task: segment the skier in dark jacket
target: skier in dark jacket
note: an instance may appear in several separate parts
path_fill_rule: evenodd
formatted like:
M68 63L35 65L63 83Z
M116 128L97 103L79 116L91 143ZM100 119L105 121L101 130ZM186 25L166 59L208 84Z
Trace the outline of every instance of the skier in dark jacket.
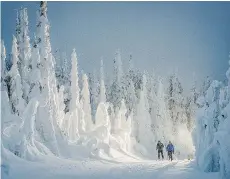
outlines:
M163 150L164 147L163 142L162 144L159 140L156 147L156 150L158 150L158 159L160 159L160 154L163 160L164 159Z
M170 140L169 143L166 148L166 149L168 153L169 160L173 161L171 160L173 160L172 154L174 154L174 147L172 143L171 142Z

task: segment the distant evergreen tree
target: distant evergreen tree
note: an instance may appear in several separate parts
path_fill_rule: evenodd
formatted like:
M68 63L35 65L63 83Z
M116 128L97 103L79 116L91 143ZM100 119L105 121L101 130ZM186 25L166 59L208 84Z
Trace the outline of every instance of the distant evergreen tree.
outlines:
M95 122L95 116L97 108L99 101L99 83L97 79L95 69L92 75L92 73L89 74L89 78L90 94L90 101L92 112L93 121Z
M104 104L107 100L106 97L106 91L104 81L104 68L103 59L101 59L100 75L100 91L99 100L100 102L104 102Z
M115 114L119 111L122 99L124 98L124 87L122 83L123 77L123 75L122 64L120 51L118 50L116 53L116 55L114 61L114 73L113 80L112 84L110 88L110 92L108 96L108 100L113 104L113 109L115 113Z

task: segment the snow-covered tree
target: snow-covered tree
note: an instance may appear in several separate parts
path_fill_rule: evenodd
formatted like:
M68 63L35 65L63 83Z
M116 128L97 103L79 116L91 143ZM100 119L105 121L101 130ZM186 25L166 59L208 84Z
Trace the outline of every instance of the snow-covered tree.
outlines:
M58 146L57 135L59 135L59 129L57 126L57 121L59 117L58 102L58 96L56 83L54 65L55 65L55 61L51 52L50 36L49 31L49 22L47 16L47 2L42 1L40 4L40 8L37 29L37 33L36 37L37 37L34 47L39 49L40 56L41 84L41 96L39 101L38 114L36 121L36 128L39 133L41 142L47 146L55 155L60 155Z
M135 76L134 66L133 62L132 55L130 55L128 66L128 72L127 72L130 79L133 80L134 74Z
M1 91L7 91L7 85L5 80L6 80L7 71L6 66L6 50L4 44L4 43L1 39Z
M222 86L222 89L220 95L219 106L220 111L219 114L218 121L214 127L218 127L217 130L219 130L215 133L213 142L212 143L211 147L208 148L211 149L207 151L206 156L210 158L207 160L212 168L216 167L220 172L221 178L226 179L230 177L230 147L230 142L226 139L230 137L230 127L229 129L230 123L230 103L229 99L230 79L230 66L226 73L226 75L228 82L227 86L225 87ZM216 89L216 93L214 94L218 95L218 91ZM230 64L230 59L229 61L229 66ZM215 99L218 100L218 98ZM216 104L218 104L217 101Z
M175 108L175 100L173 94L174 96L174 89L173 82L174 76L172 75L170 75L168 81L169 85L168 83L167 93L168 107L170 113L170 117L172 121L174 117L174 113L173 115Z
M228 103L225 107L225 104L222 108L221 114L219 118L220 124L218 130L219 130L217 134L216 133L216 138L215 138L219 148L219 152L220 162L219 160L220 168L220 173L222 178L226 179L230 177L230 142L229 142L225 139L230 137L230 127L229 129L230 123L230 59L229 61L229 67L226 73L226 76L228 80L227 90L226 91L228 92L228 96L226 96Z
M69 95L69 90L68 90L70 87L70 71L71 69L70 64L71 64L68 60L65 52L63 52L59 49L56 49L54 55L56 61L55 72L56 77L57 81L57 86L59 91L60 86L65 86L65 90L64 92L67 98L67 95Z
M230 102L230 68L229 68L226 73L226 74L228 81L228 99ZM229 66L230 64L230 60L229 61ZM230 58L230 54L229 57Z
M16 144L18 144L19 148L18 150L19 154L20 157L29 160L33 160L36 155L40 154L40 153L35 144L35 121L38 105L39 104L37 100L35 98L31 100L27 106L25 111L23 115L23 119L21 124L19 128L19 133L15 135L17 135L18 140Z
M175 76L174 87L174 97L176 104L176 117L174 118L176 122L178 121L180 123L186 123L186 119L184 113L184 103L183 88L181 82L180 83L179 79L177 75Z
M104 68L103 59L101 59L100 75L100 92L99 101L102 102L106 102L106 91L104 81Z
M156 97L157 100L155 108L156 114L155 118L153 118L153 132L155 136L156 140L161 140L164 144L165 142L166 144L167 140L172 140L172 124L173 124L170 118L170 112L167 108L167 103L165 100L165 96L166 96L162 78L158 77L158 87Z
M130 79L132 81L135 88L135 93L138 99L139 99L139 95L141 90L142 80L143 73L141 72L135 68L134 67L133 61L133 57L134 56L130 55L128 66L128 70L127 75L129 80Z
M70 58L67 58L67 56L65 52L64 51L61 55L61 80L60 84L64 86L64 98L65 108L65 112L68 112L69 111L70 103L71 94L70 93L71 79L70 75L71 67L71 63Z
M137 99L135 91L135 88L132 80L130 79L127 80L126 92L126 96L125 100L127 108L127 115L129 115L133 112L134 114L136 111L136 107Z
M41 63L40 60L40 56L38 48L33 47L32 50L32 54L31 58L32 60L31 65L31 69L29 78L30 86L30 90L28 96L28 98L29 100L33 98L33 97L37 97L39 98L42 89L41 84L41 74L40 67Z
M4 126L4 122L7 122L8 125L8 122L13 120L11 115L11 111L12 111L10 106L9 95L8 95L10 91L8 91L10 88L10 81L7 81L11 78L10 77L8 74L6 67L6 50L3 42L1 39L1 84L1 102L2 102L1 107L1 111L2 127L3 130Z
M114 110L115 114L118 112L121 104L121 102L124 96L124 87L122 83L123 77L123 75L122 64L120 51L118 50L116 53L116 55L114 61L114 74L113 79L114 77L112 84L110 88L110 92L108 96L108 101L110 101L113 105Z
M20 116L22 115L25 106L25 102L23 98L22 99L23 94L22 91L22 87L21 78L19 73L17 64L18 60L18 54L17 41L15 37L16 36L13 36L12 49L12 53L11 55L13 64L9 73L10 83L10 88L9 95L12 108L13 113L14 113Z
M75 49L73 49L73 51L71 55L72 66L71 73L71 88L70 90L71 94L70 107L69 112L71 115L69 121L69 139L72 141L76 141L79 136L79 132L83 132L85 129L85 125L84 123L82 111L80 107L80 90L79 85L78 68L77 55Z
M65 111L64 96L64 86L60 86L58 94L58 101L59 117L57 123L60 128L60 129L64 130L64 126L65 114L64 109Z
M140 99L137 105L137 112L136 116L138 128L137 142L142 145L145 149L145 151L141 151L141 153L145 156L147 156L154 151L155 147L154 138L153 134L151 130L151 117L149 113L149 106L147 96L147 91L146 86L147 80L145 75L143 75L143 79L142 90L140 94Z
M89 76L90 92L90 102L92 111L90 112L92 112L92 116L95 123L95 116L97 108L99 101L99 90L100 88L99 83L97 79L95 69L92 75L90 72Z
M123 74L123 70L121 57L121 53L119 49L118 49L116 53L116 54L114 62L115 63L114 68L115 78L118 83L121 83L122 78Z
M107 105L104 103L99 103L97 109L95 116L95 121L97 138L105 143L109 143L110 136L111 126L109 115L107 111Z
M62 71L62 62L61 53L60 49L56 49L53 55L54 55L54 57L56 61L55 70L55 74L57 81L57 85L58 91L59 89L62 84L62 80L63 76Z
M176 73L173 74L169 76L167 92L166 91L167 95L166 97L168 104L168 108L171 120L173 123L173 132L175 136L178 132L177 129L179 124L184 124L187 122L185 109L184 104L185 106L185 101L183 93L183 88L179 79Z
M18 58L19 58L18 63L19 72L21 77L23 94L23 98L25 99L26 103L28 103L28 97L30 85L29 83L29 79L31 67L31 49L29 33L28 26L28 19L27 10L25 7L24 9L20 9L19 14L17 18L16 34L18 47L18 53L19 51Z
M85 131L88 132L92 130L93 128L93 123L91 114L90 97L88 81L88 78L86 74L83 74L82 80L83 82L83 87L81 93L81 102L82 108L84 112Z
M78 72L78 65L76 51L74 48L73 51L71 55L72 64L71 75L71 97L70 110L75 110L79 104L79 98L80 90L78 82L79 81Z
M193 75L193 82L191 90L190 88L190 92L189 96L186 97L184 103L184 108L187 122L187 126L190 132L191 130L192 132L195 122L195 113L197 109L197 104L196 102L198 98L199 94L197 88L197 83L195 79L195 75Z
M200 89L200 95L205 96L207 91L211 84L211 80L209 76L207 76L204 80Z
M19 44L21 41L21 30L22 32L21 27L21 16L20 18L21 15L17 9L16 25L15 31L16 35L15 36L17 40L17 44Z
M128 151L129 149L130 151L130 146L131 128L131 115L127 117L127 111L124 100L122 100L120 109L117 115L113 125L113 136L119 141L120 149Z
M158 105L157 96L155 90L156 92L156 87L155 76L152 74L150 75L145 72L147 80L146 87L147 97L149 105L149 113L151 116L152 121L151 128L154 133L155 128L154 130L155 126L156 122L156 117ZM163 90L162 92L164 93L164 89L161 90Z
M190 91L191 93L192 103L195 104L196 104L196 101L199 95L199 93L197 87L197 82L195 78L195 74L193 74L193 80L192 87Z
M198 164L202 169L208 172L212 172L219 171L219 158L217 146L215 142L213 143L215 135L215 134L218 130L219 120L218 118L220 113L219 101L220 87L220 82L216 81L213 81L208 89L207 93L206 91L206 96L202 98L200 97L198 101L199 106L202 107L199 111L197 118L196 129L197 133L196 134L196 153Z
M123 96L127 109L127 114L125 115L129 116L132 112L134 113L136 112L136 108L135 110L137 100L136 93L135 89L134 82L135 73L133 64L132 60L132 56L130 55L128 70L127 71L125 75L124 73L123 82Z
M39 16L37 24L37 33L35 43L35 48L36 46L39 50L41 67L42 83L42 91L44 92L43 94L47 93L48 95L48 75L50 68L49 64L51 63L52 64L54 62L49 62L49 60L51 60L49 55L51 54L51 47L49 33L49 23L47 17L47 2L43 1L41 1L40 6Z

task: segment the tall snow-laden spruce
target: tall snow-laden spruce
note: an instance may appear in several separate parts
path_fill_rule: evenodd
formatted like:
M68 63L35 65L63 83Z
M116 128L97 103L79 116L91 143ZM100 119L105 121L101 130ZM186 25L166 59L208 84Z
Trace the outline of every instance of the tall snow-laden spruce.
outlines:
M114 61L114 73L113 80L112 84L110 88L109 98L108 100L113 104L113 108L115 115L116 115L119 110L123 96L124 96L123 91L122 83L123 77L122 63L121 58L120 50L119 49L116 53L116 55Z
M151 130L151 117L149 113L149 106L147 96L147 91L146 86L147 80L145 74L143 76L143 80L142 89L140 93L140 99L137 105L137 113L135 117L137 118L138 132L138 143L142 145L144 148L144 150L140 151L142 154L142 155L150 157L151 156L149 156L152 151L154 151L155 147L154 138L153 134Z
M132 80L130 79L128 79L127 84L128 82L126 90L127 91L126 94L126 98L125 100L127 108L127 114L130 115L133 111L134 115L136 112L136 108L137 98L135 92L135 88Z
M149 74L145 77L147 77L147 82L146 86L147 92L146 90L147 94L145 95L147 95L149 106L149 112L151 116L152 121L151 124L151 129L153 132L154 133L155 131L155 127L157 127L153 124L156 124L156 118L157 110L156 110L158 106L157 107L158 103L156 93L155 85L156 81L155 83L155 78L153 74Z
M228 80L228 99L230 102L230 66L226 73L226 76ZM229 66L230 64L230 60L229 61ZM230 54L229 57L230 58Z
M181 124L186 124L187 122L187 120L185 112L184 103L183 88L176 73L175 73L171 75L170 75L169 79L168 83L169 82L167 90L167 96L166 98L168 103L168 107L170 115L171 120L173 123L173 134L176 135L178 134L178 125Z
M96 75L96 71L94 69L93 74L91 72L89 75L90 92L90 99L92 112L92 116L95 124L95 116L97 109L97 108L99 101L99 82Z
M218 127L218 131L215 135L215 139L213 143L217 145L217 147L213 149L218 149L219 165L221 178L226 179L230 178L230 142L227 140L226 139L230 137L230 127L229 129L230 123L230 66L226 73L226 76L228 81L228 85L222 89L221 93L222 97L224 92L224 97L220 98L220 115L218 118L219 122ZM229 61L229 66L230 64L230 59ZM215 153L215 152L216 151L212 152Z
M115 77L115 78L118 83L121 83L122 78L123 74L122 64L121 53L119 49L118 49L116 53L114 64L115 63L114 67Z
M15 118L13 118L11 104L9 100L10 88L11 87L10 84L11 80L10 82L11 77L10 77L9 73L6 68L6 50L4 44L4 43L1 39L1 84L0 82L1 88L1 99L2 103L1 108L1 126L3 130L5 126L5 125L9 125L9 122L11 122L15 120ZM17 116L16 118L18 118ZM18 122L17 120L16 122ZM3 138L2 140L4 140Z
M195 121L195 113L197 110L197 104L196 102L199 95L197 88L197 82L195 78L195 74L193 74L193 81L192 88L190 90L190 96L187 96L185 100L185 112L187 120L187 127L189 131L192 131L194 127Z
M211 80L209 76L207 76L204 80L201 87L200 92L201 95L204 96L205 96L207 91L210 86L212 81Z
M6 51L5 46L3 41L1 39L1 91L7 91L6 77L7 73L6 64Z
M102 102L106 102L106 91L104 81L104 68L103 59L101 59L100 74L100 94L99 101Z
M170 75L168 81L167 96L167 103L170 115L171 120L173 121L174 119L173 120L174 116L175 104L175 100L173 94L174 96L174 88L173 84L174 76L172 75Z
M116 117L116 121L114 128L115 134L112 135L117 137L115 138L118 138L120 142L120 148L123 150L128 151L130 150L130 146L131 128L131 115L127 117L126 115L127 111L124 100L122 100L120 109Z
M38 102L34 97L29 103L26 108L23 115L23 119L21 124L19 128L19 133L16 133L18 140L19 149L20 157L29 160L34 160L35 156L39 155L40 153L35 144L35 117L37 112Z
M17 40L17 44L18 46L21 42L22 35L21 34L22 29L21 24L21 18L22 20L21 16L21 12L20 14L18 9L17 11L16 24L15 33L17 34L15 35Z
M19 10L19 14L17 18L16 39L17 37L18 45L18 49L19 55L18 53L19 60L18 62L19 72L21 76L22 85L23 97L25 100L27 104L28 102L28 96L30 88L29 79L31 67L31 49L29 33L28 26L28 20L27 9L25 8Z
M35 97L39 98L41 94L42 89L41 82L41 69L40 71L41 64L39 50L37 47L33 47L32 50L31 60L32 59L31 65L31 69L29 78L30 86L30 90L28 95L28 99L30 100Z
M167 109L167 104L165 100L165 92L163 82L163 78L162 80L159 76L158 81L157 99L156 108L156 117L154 122L153 120L153 131L156 139L163 141L164 143L168 141L166 140L172 140L172 126L173 122L171 121L170 116Z
M63 52L62 55L62 75L63 75L62 79L62 83L61 83L64 87L64 98L65 108L65 112L68 112L69 110L70 105L69 107L69 105L71 96L70 92L71 80L70 82L71 77L70 79L71 65L70 58L67 58L67 56L65 52Z
M71 55L72 66L71 73L71 97L70 110L75 110L79 104L79 95L80 91L79 84L78 69L78 65L76 51L74 48L73 51Z
M59 49L57 49L56 51L55 49L54 57L56 62L55 65L55 70L56 82L58 91L58 93L62 85L63 86L64 86L63 96L64 100L65 108L64 110L66 114L69 110L70 92L70 67L71 63L69 62L65 52L63 52Z
M77 55L75 49L73 49L71 56L72 65L71 74L71 90L70 88L71 95L70 106L69 110L70 116L69 121L68 134L70 141L74 142L78 139L79 135L79 130L80 120L83 120L78 118L82 117L82 115L78 113L81 113L80 107L80 103L79 99L80 93L79 83L78 70Z
M13 64L9 73L10 82L10 86L9 95L10 100L13 113L18 114L16 115L21 116L23 113L25 106L25 101L22 96L23 96L21 78L18 69L17 62L18 64L18 52L17 43L17 39L13 35L12 50L11 55Z
M58 91L59 89L62 84L62 80L63 82L62 77L63 79L62 68L62 62L61 53L60 49L56 49L53 55L54 55L55 61L56 59L55 72L55 76L57 80L57 85Z
M196 122L196 136L195 141L196 151L197 163L204 171L209 172L218 172L220 169L220 158L219 147L228 146L228 143L223 144L222 137L218 139L218 135L222 135L221 132L218 134L223 118L225 118L225 115L221 115L221 109L219 104L220 94L220 89L222 85L220 82L215 80L211 84L207 91L205 96L200 96L197 100L200 109L198 110Z
M62 86L64 85L60 86L58 94L58 105L59 113L59 117L57 121L57 123L61 130L64 130L64 126L65 114L64 109L65 111L64 96L64 86Z
M93 127L93 123L91 114L90 97L88 81L88 78L86 74L85 75L84 73L82 77L83 85L81 93L81 105L84 112L84 116L83 116L85 124L85 131L88 132L92 131Z
M135 107L136 105L137 100L136 93L134 84L134 80L133 82L135 76L134 67L132 60L132 56L130 54L129 65L129 66L127 74L125 76L125 99L124 99L126 104L127 110L127 115L130 115L133 111L133 115L136 111Z
M36 121L36 128L39 133L41 142L47 146L55 155L60 155L59 151L56 135L59 131L55 131L55 129L58 130L57 125L56 125L59 112L58 109L57 98L58 94L57 93L55 76L54 67L54 59L51 52L50 36L49 31L49 22L47 16L47 2L41 0L40 4L40 8L37 27L37 38L34 47L39 49L41 65L40 67L41 73L41 96L39 100L38 115Z
M5 46L3 41L1 39L1 82L3 80L6 74L6 51Z
M63 77L63 80L62 85L67 85L67 87L70 87L70 75L71 67L71 63L69 58L67 58L67 56L65 52L62 52L61 57L61 63L62 67L61 69Z

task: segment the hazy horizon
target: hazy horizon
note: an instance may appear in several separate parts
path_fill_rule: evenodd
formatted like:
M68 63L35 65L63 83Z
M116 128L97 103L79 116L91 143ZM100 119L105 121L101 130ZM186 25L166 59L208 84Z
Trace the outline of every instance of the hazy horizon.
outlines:
M113 60L117 49L121 49L123 63L127 64L130 54L132 54L135 67L141 70L146 70L150 73L154 68L156 75L166 76L171 72L176 69L182 82L187 89L191 87L193 75L195 72L197 81L201 81L205 76L210 76L214 79L221 80L225 80L225 73L228 67L228 56L230 49L230 2L48 2L48 16L51 26L51 31L50 31L52 50L60 49L66 52L69 58L73 48L76 48L78 55L80 70L91 73L94 69L99 70L101 56L103 56L107 75L111 72ZM34 37L36 20L36 11L39 7L39 2L1 2L2 28L1 37L4 41L8 55L11 51L12 35L15 34L16 10L22 7L28 8L30 35L32 41Z

